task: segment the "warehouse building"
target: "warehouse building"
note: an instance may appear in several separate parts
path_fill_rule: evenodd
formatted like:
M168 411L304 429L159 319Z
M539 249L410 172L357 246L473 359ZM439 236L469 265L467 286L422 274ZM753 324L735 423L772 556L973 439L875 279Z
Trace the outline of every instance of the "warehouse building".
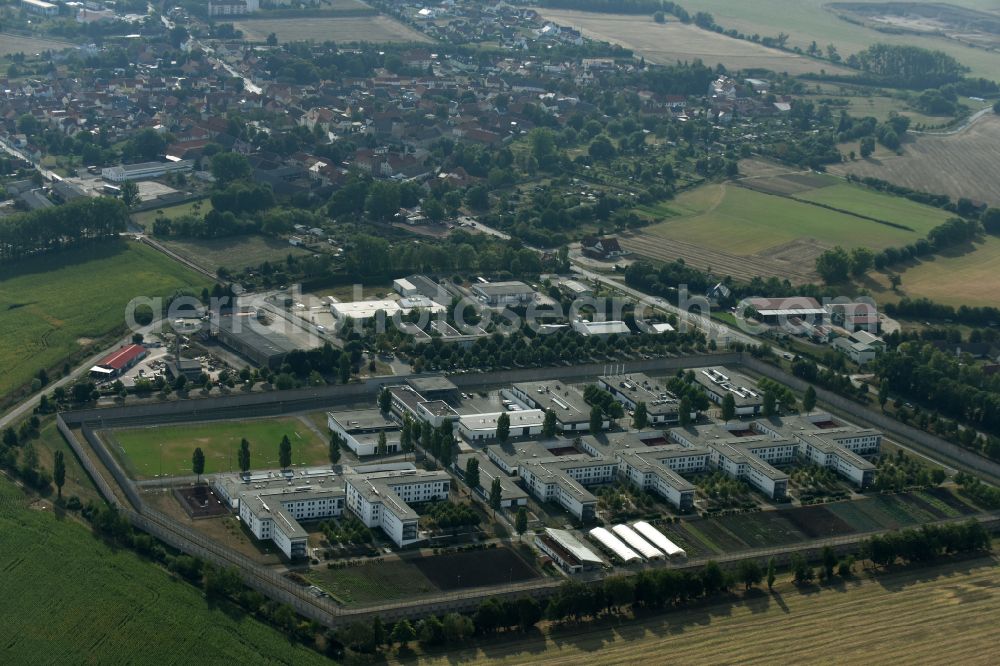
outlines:
M288 353L296 349L297 345L282 333L272 330L249 315L226 315L218 318L217 325L213 331L219 342L259 366L278 370Z
M573 330L585 337L596 337L606 339L613 335L627 336L631 334L631 331L623 321L614 320L608 321L588 321L577 319L572 324Z
M170 162L149 162L136 164L120 165L101 169L101 175L104 180L116 183L153 179L172 173L188 172L193 169L194 163L188 159Z
M600 557L577 539L575 535L570 531L551 528L546 528L544 532L535 537L535 545L567 573L573 574L604 567L604 562Z
M471 288L472 294L484 304L490 307L498 307L524 305L532 302L535 298L535 291L525 283L518 281L499 282L474 284Z
M144 346L137 344L132 344L123 347L107 355L90 369L91 377L102 380L108 380L119 376L139 362L149 354Z

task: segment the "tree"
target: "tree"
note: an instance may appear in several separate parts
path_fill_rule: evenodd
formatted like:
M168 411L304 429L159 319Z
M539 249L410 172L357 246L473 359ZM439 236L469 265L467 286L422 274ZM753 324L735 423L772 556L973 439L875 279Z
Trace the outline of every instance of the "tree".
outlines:
M851 258L847 251L841 246L837 246L831 250L828 250L822 253L816 260L816 269L819 274L827 284L834 284L845 282L848 278L851 266Z
M133 181L129 180L122 183L121 186L121 197L122 201L126 207L131 210L133 208L139 203L139 189L137 184Z
M876 145L873 137L869 136L864 138L860 141L859 150L862 159L866 159L874 153Z
M807 388L804 394L802 402L802 408L803 412L808 413L812 411L816 406L817 396L814 387L810 385Z
M834 570L838 561L833 549L829 546L825 546L822 551L822 559L826 580L829 581L833 578Z
M791 567L793 574L793 582L800 584L806 583L812 581L815 576L815 573L801 553L794 553L791 559Z
M510 419L508 414L505 412L498 416L496 434L497 440L502 444L508 440L510 432Z
M680 427L685 427L691 424L691 417L692 407L690 398L685 395L680 399L678 410L678 423Z
M387 439L386 435L385 430L381 430L378 435L376 447L376 454L381 457L385 456L387 452Z
M396 623L392 632L391 637L394 642L400 644L403 648L407 647L408 643L416 637L416 633L411 623L408 620L404 619Z
M755 585L761 582L762 578L762 573L759 565L756 560L752 559L740 561L738 568L738 579L745 584L745 590L749 590Z
M859 247L852 250L851 255L850 272L853 277L857 278L862 276L868 272L874 265L874 253L870 249L863 247Z
M251 464L250 449L248 440L242 437L238 454L238 461L241 472L245 474L250 471Z
M655 22L661 24L665 23L666 21L665 15L663 11L656 11L653 16Z
M286 469L291 466L292 458L292 448L291 443L287 435L284 435L279 446L279 464L282 469Z
M447 211L444 205L440 200L433 197L426 197L421 205L421 209L425 217L433 223L439 223L443 221L447 215Z
M338 372L341 383L345 384L349 382L351 377L352 371L349 354L341 354L339 362Z
M528 518L526 508L522 506L518 508L515 520L515 529L519 535L523 534L527 529Z
M594 434L600 433L602 429L604 418L603 411L599 405L593 405L590 412L589 428L591 433Z
M272 32L267 35L266 40L266 45L270 47L275 47L278 43L278 39L276 33Z
M765 417L771 417L775 415L776 411L776 396L773 390L769 389L765 391L763 399L762 412Z
M57 487L58 498L61 498L61 494L62 488L65 482L65 472L66 474L64 455L63 451L57 450L54 455L53 480Z
M391 411L392 400L392 396L388 389L389 388L383 388L379 394L378 401L379 407L382 413L387 414Z
M557 420L555 412L550 409L545 412L542 428L542 436L546 438L551 438L555 436L557 429Z
M595 138L591 143L588 149L589 156L595 160L600 161L607 161L613 159L617 152L612 142L607 136L602 135Z
M337 433L332 433L329 444L329 458L332 465L336 465L339 461L341 456L340 437Z
M767 571L766 578L768 589L772 591L774 583L776 579L776 563L774 557L770 557L768 561L767 566Z
M489 503L494 512L494 517L497 510L501 508L502 496L502 487L500 477L495 477L492 483L489 498Z
M249 177L251 173L251 167L245 156L232 152L219 152L212 158L211 171L216 183L219 187L223 188L235 181L245 179Z
M205 456L201 448L197 447L194 451L192 457L192 472L197 475L197 480L200 484L200 476L204 473L205 465Z
M635 408L633 418L633 425L636 429L641 430L646 428L648 424L648 413L646 403L640 401Z
M727 422L733 419L736 414L736 410L735 399L732 393L727 392L723 399L721 407L721 416L723 420Z
M465 480L467 485L474 490L480 485L479 462L477 457L473 456L467 462L465 472Z

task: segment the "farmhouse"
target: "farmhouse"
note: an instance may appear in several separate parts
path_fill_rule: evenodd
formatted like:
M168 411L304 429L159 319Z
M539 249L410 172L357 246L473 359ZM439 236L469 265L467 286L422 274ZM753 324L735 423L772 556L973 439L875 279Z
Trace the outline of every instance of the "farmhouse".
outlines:
M582 240L581 244L581 248L584 254L589 257L607 260L622 256L625 254L617 238L609 237L589 237Z
M106 356L89 370L92 377L106 380L119 376L147 356L148 352L144 345L132 344L121 348Z
M386 454L392 454L400 451L400 425L389 419L379 409L365 409L341 412L327 412L327 424L332 432L342 437L348 448L358 456L376 455L379 436L383 431L386 435Z
M634 410L640 402L645 403L647 411L648 421L651 425L677 422L679 401L660 382L640 373L599 376L598 385L630 410Z
M564 433L589 430L590 420L590 407L585 401L582 393L577 389L559 381L540 381L514 384L511 391L513 397L529 409L552 411L555 415L558 430ZM607 428L610 421L604 420L601 428Z
M712 402L721 405L727 393L734 397L737 416L754 415L758 414L763 404L763 395L750 388L752 381L741 374L730 371L725 368L716 366L694 370L695 380L704 388L707 395Z
M450 477L446 471L431 472L418 470L410 465L408 469L389 469L373 466L364 473L345 476L347 505L368 528L379 527L398 546L404 546L420 540L418 532L418 515L408 504L447 499L450 491Z
M246 315L226 315L218 318L217 326L213 326L213 332L221 343L260 366L275 369L279 368L286 355L297 348L296 344L285 335L260 323L253 317Z

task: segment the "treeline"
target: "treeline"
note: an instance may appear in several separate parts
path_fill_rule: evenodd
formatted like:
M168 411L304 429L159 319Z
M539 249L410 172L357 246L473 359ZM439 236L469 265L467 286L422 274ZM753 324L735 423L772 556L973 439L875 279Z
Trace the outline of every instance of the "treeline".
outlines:
M651 15L657 12L670 13L686 24L691 21L690 15L681 5L667 0L542 0L537 4L541 6L556 9L567 9L603 13L632 14L647 14Z
M884 307L886 312L889 316L910 319L928 319L946 321L974 326L990 326L1000 322L1000 308L985 306L971 306L963 305L957 308L951 305L936 303L926 298L911 299L907 297L896 303L886 303Z
M925 525L918 529L906 529L898 532L872 537L861 543L861 554L876 565L885 567L893 565L899 560L909 563L930 561L944 555L988 551L991 547L991 534L975 519L962 524Z
M105 197L80 199L65 205L0 218L0 262L14 260L33 254L75 246L87 242L115 237L126 229L128 217L127 209L121 201Z
M932 50L910 45L876 44L848 58L848 64L857 67L884 85L903 88L922 90L930 88L939 88L943 85L959 81L969 69L954 58L942 51Z
M903 261L932 255L950 247L970 242L976 239L983 231L982 225L976 220L971 219L951 218L944 223L933 228L928 232L927 237L905 246L896 248L892 247L887 248L874 255L874 266L880 270Z

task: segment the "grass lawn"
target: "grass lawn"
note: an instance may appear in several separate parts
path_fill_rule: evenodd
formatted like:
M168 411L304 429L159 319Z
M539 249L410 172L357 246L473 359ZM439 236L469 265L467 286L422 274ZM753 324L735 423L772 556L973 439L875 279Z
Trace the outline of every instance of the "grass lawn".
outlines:
M29 508L25 495L5 479L0 479L0 570L4 571L0 610L5 620L0 627L0 659L5 663L284 663L307 664L329 663L309 649L290 643L281 633L228 604L207 604L202 592L178 580L129 551L107 547L86 528L70 518L54 516L50 509Z
M644 232L667 239L675 239L739 255L751 255L785 243L810 238L831 246L884 248L909 244L924 236L927 230L948 218L943 212L895 197L872 192L851 185L841 184L798 193L793 196L912 227L915 231L911 232L787 198L766 194L730 184L710 184L678 196L676 200L655 206L639 207L639 211L648 215L670 217L665 221L646 228Z
M147 210L132 214L132 220L148 230L152 230L153 221L158 217L164 217L171 220L177 219L185 215L192 214L203 216L212 210L212 204L209 198L188 202L172 206Z
M886 290L878 297L887 300L897 300L905 295L912 298L926 297L934 301L957 306L963 305L1000 307L1000 238L988 235L983 241L960 251L951 251L921 260L909 267L893 267L901 276L902 282L898 295L890 291L888 276L874 272L871 277Z
M221 267L236 271L249 267L256 267L267 261L274 263L283 263L289 255L304 256L311 254L309 251L289 245L286 241L258 235L247 235L213 239L173 239L160 241L167 247L209 271L214 271Z
M286 434L292 443L292 466L316 466L328 463L328 443L296 417L285 417L254 420L210 422L190 425L162 426L115 430L107 437L118 454L123 454L127 466L137 478L152 478L160 473L162 447L162 474L168 476L191 475L191 457L194 449L200 446L206 457L205 474L236 470L236 456L242 437L250 442L252 469L275 469L279 467L278 455L279 443Z
M126 305L132 298L166 296L178 289L192 289L198 292L208 283L202 277L154 250L138 243L122 241L97 245L28 259L0 268L0 399L28 382L40 368L57 370L66 359L77 353L76 360L80 360L84 347L113 333L124 331L124 316Z
M327 569L323 566L314 568L308 576L311 581L328 592L339 601L348 605L358 605L373 604L403 598L407 596L434 592L438 589L416 566L397 560L340 569Z

